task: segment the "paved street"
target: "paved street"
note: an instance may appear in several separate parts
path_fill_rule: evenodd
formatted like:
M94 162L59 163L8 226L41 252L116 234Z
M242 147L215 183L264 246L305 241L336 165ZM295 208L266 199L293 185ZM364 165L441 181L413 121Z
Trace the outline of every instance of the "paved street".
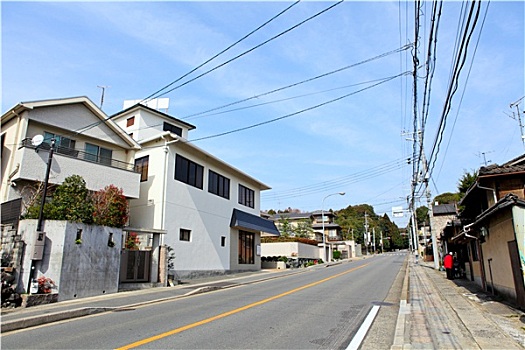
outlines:
M360 349L524 349L525 335L523 328L524 313L500 301L494 296L479 290L474 283L463 279L448 281L443 272L434 270L431 263L415 262L414 257L403 252L389 253L305 269L271 270L190 281L178 286L120 293L10 311L2 310L2 349L153 348L244 348ZM374 308L378 310L368 329L363 326Z
M9 333L2 336L2 349L32 349L127 348L262 348L266 349L285 348L346 348L373 306L382 304L402 266L405 256L401 254L380 258L372 258L311 269L301 269L302 273L292 274L258 283L248 284L207 293L124 309L119 312L109 312ZM395 318L391 322L391 330L395 325Z

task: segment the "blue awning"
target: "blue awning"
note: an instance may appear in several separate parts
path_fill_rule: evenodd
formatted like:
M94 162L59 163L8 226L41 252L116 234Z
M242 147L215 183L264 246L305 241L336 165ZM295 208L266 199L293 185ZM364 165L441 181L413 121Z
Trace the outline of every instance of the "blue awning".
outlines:
M230 227L249 231L262 232L279 236L280 234L273 221L268 220L258 216L248 213L242 211L234 208L231 220Z

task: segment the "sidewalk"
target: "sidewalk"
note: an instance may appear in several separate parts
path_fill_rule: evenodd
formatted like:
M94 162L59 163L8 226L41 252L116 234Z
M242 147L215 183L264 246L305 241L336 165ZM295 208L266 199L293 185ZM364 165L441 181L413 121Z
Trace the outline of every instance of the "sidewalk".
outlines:
M404 313L404 321L400 328L402 336L397 338L392 349L523 349L525 342L524 324L521 320L525 319L524 313L501 302L496 301L487 294L482 292L474 283L463 279L447 280L444 272L435 270L432 263L415 262L414 257L410 255L408 267L408 294L406 307L401 302L400 315Z

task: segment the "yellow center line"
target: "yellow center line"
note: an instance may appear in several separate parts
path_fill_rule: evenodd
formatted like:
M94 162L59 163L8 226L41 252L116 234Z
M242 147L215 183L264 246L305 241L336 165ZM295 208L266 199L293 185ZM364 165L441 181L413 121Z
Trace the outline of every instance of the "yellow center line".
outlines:
M182 332L226 317L272 301L297 292L320 284L367 266L368 264L359 266L346 271L321 280L297 288L250 304L226 312L200 321L177 328L133 343L118 348L115 350L125 350L135 348L169 336L177 334Z

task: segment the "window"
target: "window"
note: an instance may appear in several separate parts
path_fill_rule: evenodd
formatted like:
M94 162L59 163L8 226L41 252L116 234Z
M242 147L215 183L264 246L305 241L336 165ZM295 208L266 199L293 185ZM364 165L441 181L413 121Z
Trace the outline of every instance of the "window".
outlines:
M129 118L128 118L126 122L126 127L129 127L134 125L135 117L133 116Z
M227 178L209 169L208 187L208 191L219 196L224 198L229 199L230 185L230 179Z
M250 233L243 231L239 231L239 264L255 264L254 257L254 240L255 236L254 233Z
M144 156L146 157L142 157L135 160L135 168L137 172L141 173L141 176L140 181L143 182L148 180L148 174L149 160L149 156Z
M173 133L179 136L182 136L182 128L176 126L168 123L166 122L164 122L163 127L163 131L168 131Z
M181 227L179 237L180 242L181 241L188 241L189 243L191 236L191 230L183 229Z
M177 154L176 156L175 175L175 179L182 182L200 189L203 189L203 166L200 165L192 161Z
M225 247L226 245L226 238L225 236L221 236L221 247Z
M91 161L96 162L107 165L111 165L112 155L112 150L106 149L92 144L86 143L85 148L85 152L84 159Z
M55 152L66 155L77 156L78 152L74 150L77 141L65 137L48 132L44 132L44 139L43 143L41 147L49 150L51 143L51 139L55 138Z
M239 204L241 204L247 206L251 208L254 208L255 204L254 195L254 191L244 186L239 184Z

